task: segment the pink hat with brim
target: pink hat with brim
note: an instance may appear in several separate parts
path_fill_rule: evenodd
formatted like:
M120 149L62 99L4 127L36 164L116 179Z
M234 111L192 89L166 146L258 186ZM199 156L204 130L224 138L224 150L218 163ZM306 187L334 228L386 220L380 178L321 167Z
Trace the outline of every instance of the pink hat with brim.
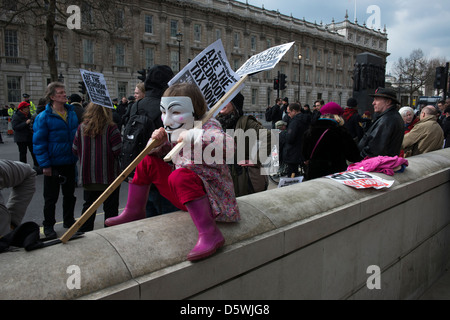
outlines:
M344 111L342 107L338 104L334 102L330 102L326 104L320 109L320 113L323 115L328 114L340 115L343 115Z

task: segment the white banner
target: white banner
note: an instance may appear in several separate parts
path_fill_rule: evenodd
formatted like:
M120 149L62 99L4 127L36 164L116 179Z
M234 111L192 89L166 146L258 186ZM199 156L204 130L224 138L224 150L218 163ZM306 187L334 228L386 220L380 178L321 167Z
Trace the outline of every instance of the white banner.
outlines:
M241 78L231 68L228 62L226 54L221 40L219 39L204 50L169 82L169 86L182 82L192 83L196 84L203 93L209 109L213 107ZM232 100L236 94L240 92L244 86L243 84L239 89L235 91L235 94L229 97L217 112Z
M98 73L89 71L80 68L81 75L85 85L91 101L92 102L99 105L110 108L114 108L108 91L105 79L103 74Z
M248 74L252 74L263 71L272 69L278 64L281 59L290 49L295 42L289 43L273 47L251 57L236 73L240 76Z
M392 180L386 180L379 177L371 173L358 170L351 170L327 176L326 177L340 183L357 189L361 189L374 188L376 189L389 188L393 185L394 181Z

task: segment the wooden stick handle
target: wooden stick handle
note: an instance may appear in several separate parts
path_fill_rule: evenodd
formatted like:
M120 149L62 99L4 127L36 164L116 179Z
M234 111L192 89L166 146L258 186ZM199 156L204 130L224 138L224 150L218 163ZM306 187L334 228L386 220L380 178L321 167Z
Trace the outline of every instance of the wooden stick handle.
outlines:
M60 239L65 244L92 215L98 208L115 190L131 173L148 153L154 148L160 145L161 141L157 140L153 140L146 147L115 180L100 196L68 230Z
M244 83L248 76L249 75L244 75L218 102L217 102L202 119L202 125L206 123L208 120L212 118L217 111L234 92ZM187 142L183 141L180 143L176 144L174 148L164 157L164 161L168 162L172 160L174 156L180 152L186 143Z

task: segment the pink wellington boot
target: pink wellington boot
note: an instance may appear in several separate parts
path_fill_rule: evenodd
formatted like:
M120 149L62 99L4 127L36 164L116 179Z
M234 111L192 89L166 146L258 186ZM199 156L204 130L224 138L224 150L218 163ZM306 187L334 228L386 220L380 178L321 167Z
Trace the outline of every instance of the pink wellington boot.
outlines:
M113 226L142 219L146 217L146 204L148 200L150 185L137 185L130 182L129 184L128 197L126 206L123 212L118 216L109 218L105 220L105 226Z
M213 219L210 205L207 195L198 199L185 204L192 219L198 231L198 240L196 245L190 252L186 258L190 261L198 260L212 255L216 250L224 245L225 240L221 232L217 227L214 219Z

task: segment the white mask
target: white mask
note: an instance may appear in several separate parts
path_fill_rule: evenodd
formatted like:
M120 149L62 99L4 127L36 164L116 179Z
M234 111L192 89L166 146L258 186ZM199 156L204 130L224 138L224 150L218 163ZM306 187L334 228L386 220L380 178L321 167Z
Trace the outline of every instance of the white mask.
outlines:
M192 101L189 97L183 97L177 96L175 97L162 97L161 100L160 108L162 115L163 126L168 134L171 135L171 141L177 141L179 134L184 130L188 130L193 128L195 119L194 116L194 110L193 106Z

